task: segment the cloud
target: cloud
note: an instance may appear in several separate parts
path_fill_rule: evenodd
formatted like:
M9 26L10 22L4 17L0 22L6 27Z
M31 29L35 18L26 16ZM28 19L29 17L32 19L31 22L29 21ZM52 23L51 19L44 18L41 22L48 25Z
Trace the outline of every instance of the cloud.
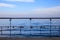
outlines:
M10 1L21 2L34 2L36 0L4 0L6 1Z
M17 6L15 5L4 3L0 3L0 7L4 7L15 8Z
M52 16L59 16L60 18L60 6L57 6L57 7L45 8L38 8L32 9L32 13L35 13L36 16L36 13L39 17L39 15L42 16L49 16L47 17Z
M48 8L36 8L32 10L39 13L53 13L60 12L60 6L56 7Z
M1 11L0 12L0 17L60 17L60 6L56 6L58 7L45 8L37 8L27 11L23 12L25 11L21 12L20 12L18 11L19 12L15 11L14 12L12 11L3 11L5 12Z

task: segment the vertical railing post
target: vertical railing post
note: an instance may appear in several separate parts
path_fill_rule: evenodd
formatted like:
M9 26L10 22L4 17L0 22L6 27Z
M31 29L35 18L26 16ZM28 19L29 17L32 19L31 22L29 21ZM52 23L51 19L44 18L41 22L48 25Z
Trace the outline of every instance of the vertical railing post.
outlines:
M60 24L59 26L59 38L60 36Z
M58 25L58 29L59 31L58 32L59 34L56 36L60 37L60 29L60 25ZM60 20L60 19L59 18L59 20Z
M41 35L41 27L43 27L39 25L38 28L39 26L39 35ZM40 22L40 19L39 20ZM39 22L39 24L40 24L40 23Z
M10 38L11 36L11 20L13 19L9 19L10 23Z
M20 28L20 34L18 35L21 35L21 25Z
M1 36L2 34L2 25L1 27Z
M29 19L30 21L30 37L31 35L31 18Z
M51 30L52 24L51 26L52 22L52 19L50 19L50 38L51 36Z
M21 26L19 26L20 32L19 36L20 34L21 36Z

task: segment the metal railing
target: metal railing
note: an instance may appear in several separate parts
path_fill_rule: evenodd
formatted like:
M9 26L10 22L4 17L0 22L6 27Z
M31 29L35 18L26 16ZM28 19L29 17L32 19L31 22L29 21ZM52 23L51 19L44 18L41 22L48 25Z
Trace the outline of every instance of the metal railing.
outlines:
M43 36L43 37L60 37L60 25L52 25L52 21L54 19L55 20L55 19L58 19L59 21L60 17L50 17L49 19L47 16L46 18L10 18L10 17L1 17L0 19L3 19L4 20L4 19L8 19L9 20L9 26L0 26L0 37L14 37L15 36L17 37L17 36L20 37L20 36L25 36L26 37L27 36L31 37L31 36L38 36L40 37ZM24 27L26 26L13 26L11 25L13 23L11 22L13 19L26 19L26 20L29 19L30 20L30 26L29 26L30 29L29 30L27 30L29 28L25 29ZM42 25L42 26L37 26L38 28L34 29L36 27L31 25L31 21L32 19L43 19L44 20L44 19L48 19L50 22L49 25ZM4 29L4 28L7 28L7 29ZM26 33L23 33L26 32ZM18 28L16 29L16 28ZM12 33L12 32L14 32ZM16 27L16 28L15 27ZM15 29L14 28L15 28ZM39 32L38 31L39 31ZM35 32L35 33L34 33Z

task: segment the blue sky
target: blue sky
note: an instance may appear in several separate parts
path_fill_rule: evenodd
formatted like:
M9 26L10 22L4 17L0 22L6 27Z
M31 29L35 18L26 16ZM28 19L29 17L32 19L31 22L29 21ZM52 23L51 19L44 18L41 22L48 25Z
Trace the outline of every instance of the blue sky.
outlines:
M60 0L0 0L0 17L60 17Z

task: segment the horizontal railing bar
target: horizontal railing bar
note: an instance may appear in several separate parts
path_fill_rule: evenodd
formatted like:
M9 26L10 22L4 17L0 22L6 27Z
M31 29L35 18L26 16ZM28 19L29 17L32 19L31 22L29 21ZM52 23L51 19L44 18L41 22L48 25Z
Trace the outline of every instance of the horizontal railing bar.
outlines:
M47 29L43 30L20 30L23 31L51 31L49 30L45 30ZM53 31L60 31L60 30L50 30ZM2 30L3 31L11 31L9 30ZM20 31L18 30L11 30L14 31ZM0 31L1 31L1 30L0 30Z
M45 26L42 25L40 26L31 26L34 27L41 27L42 26L43 27L47 27L51 25L43 25ZM56 27L60 27L60 25L52 25L50 26ZM0 26L1 27L11 27L9 26ZM20 26L10 26L13 27L22 27ZM25 27L24 25L23 27Z
M25 17L26 18L22 17L0 17L0 19L60 19L60 17L38 17L40 18L34 17L27 17L29 18Z

